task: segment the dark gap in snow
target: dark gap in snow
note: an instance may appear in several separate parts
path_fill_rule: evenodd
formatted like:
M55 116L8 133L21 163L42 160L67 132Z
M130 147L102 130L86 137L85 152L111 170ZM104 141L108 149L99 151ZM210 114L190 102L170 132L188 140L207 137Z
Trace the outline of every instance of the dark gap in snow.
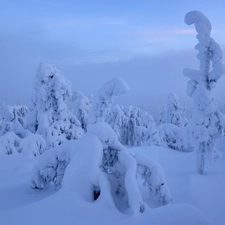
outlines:
M93 194L93 199L96 200L99 198L101 191L99 187L94 187Z

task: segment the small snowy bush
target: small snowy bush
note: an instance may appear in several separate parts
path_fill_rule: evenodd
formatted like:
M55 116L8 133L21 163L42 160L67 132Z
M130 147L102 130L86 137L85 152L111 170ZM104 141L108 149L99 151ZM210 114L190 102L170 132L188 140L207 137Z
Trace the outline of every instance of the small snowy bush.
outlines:
M190 151L190 149L186 147L186 141L184 133L184 130L175 125L167 123L166 123L159 125L159 130L160 137L162 141L163 146L168 147L175 150L182 151Z
M26 120L25 120L28 109L24 106L14 106L2 105L1 110L2 119L0 122L0 151L6 154L10 154L21 153L28 156L37 156L41 154L45 151L46 147L45 141L41 136L37 134L33 134L26 129Z
M34 166L31 177L30 186L35 189L42 189L48 187L51 183L55 185L56 188L61 187L62 182L65 171L66 168L70 161L74 151L76 151L76 149L77 141L73 140L75 141L70 141L66 142L61 145L54 148L50 149L40 156L38 160L38 163Z

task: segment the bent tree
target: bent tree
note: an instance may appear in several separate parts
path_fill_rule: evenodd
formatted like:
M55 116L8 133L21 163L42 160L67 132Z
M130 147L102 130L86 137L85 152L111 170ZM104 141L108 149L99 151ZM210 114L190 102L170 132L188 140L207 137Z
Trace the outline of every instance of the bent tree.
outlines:
M192 145L197 152L197 167L198 173L203 174L204 172L206 158L207 154L214 161L222 155L215 149L215 142L221 137L223 133L224 119L215 102L211 94L211 90L215 85L220 77L224 74L225 70L222 61L222 52L220 46L210 37L211 29L212 29L211 24L207 17L198 11L189 11L185 17L185 23L189 25L194 24L197 34L197 38L199 42L194 48L199 51L197 57L200 62L200 66L199 70L188 69L184 69L184 76L190 78L187 89L187 94L193 98L194 106L194 110L189 125L193 141Z

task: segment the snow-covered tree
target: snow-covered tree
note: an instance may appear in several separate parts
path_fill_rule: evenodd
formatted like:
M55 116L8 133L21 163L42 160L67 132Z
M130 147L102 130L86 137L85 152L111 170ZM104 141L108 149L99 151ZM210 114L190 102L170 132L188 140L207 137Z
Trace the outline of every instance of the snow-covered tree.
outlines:
M45 140L41 136L37 134L33 134L26 129L26 122L25 118L28 111L27 107L23 106L10 106L5 104L1 106L0 112L3 119L0 122L0 152L7 154L13 154L20 153L31 156L36 156L41 154L45 151L46 147Z
M115 205L115 202L127 200L129 207L135 212L143 212L145 208L141 193L137 183L136 177L137 173L141 176L147 186L152 197L157 197L159 201L165 204L171 201L171 196L167 186L164 173L160 165L146 156L137 154L132 156L119 141L116 134L108 124L104 122L97 122L87 126L87 131L77 142L77 149L74 154L70 154L68 150L70 141L66 149L63 145L57 148L57 152L52 149L41 156L38 163L34 168L31 179L31 188L45 188L49 183L53 183L57 186L62 184L62 189L73 191L82 198L87 201L93 201L98 198L102 198L110 204ZM58 173L59 160L62 165Z
M142 111L141 113L142 125L145 129L144 136L144 144L147 145L154 145L159 146L161 145L161 141L159 135L158 128L155 122L153 117L147 112L146 111Z
M88 123L88 117L89 113L92 109L92 101L91 96L89 97L85 96L82 92L78 91L74 91L72 94L72 97L70 101L70 109L75 115L80 122L81 124L82 130L83 128L86 132L86 128Z
M138 107L130 106L124 109L125 114L127 117L128 118L127 123L127 140L126 144L130 146L140 146L143 144L144 140L144 130L142 126L141 128L141 111Z
M220 111L219 111L210 91L214 87L218 80L225 72L224 66L222 63L222 52L219 45L210 37L211 29L211 24L207 17L198 11L191 11L185 15L185 23L189 25L194 24L197 32L197 38L199 42L195 47L199 52L197 56L200 62L200 70L185 69L183 74L191 79L188 83L187 94L193 98L194 104L194 110L189 125L190 129L192 133L193 145L197 152L197 169L200 174L204 174L206 155L210 155L213 161L219 157L220 155L215 148L215 141L223 135L224 118Z
M125 93L129 90L129 88L127 84L122 78L118 77L116 77L110 81L106 82L100 89L97 95L94 100L93 110L90 112L89 121L90 123L94 123L98 121L105 121L107 115L108 115L112 105L114 101L114 96L118 96Z
M123 144L132 146L151 145L160 145L160 140L157 127L153 118L148 112L142 110L137 107L131 106L127 107L115 105L111 110L106 118L106 122L111 126L118 136L119 141Z
M13 131L16 135L20 137L24 137L26 134L25 128L26 126L26 122L25 117L28 111L27 107L25 106L11 106L3 104L0 109L0 112L2 119L0 123L0 135L4 135L5 133L9 131Z
M111 110L106 118L106 122L109 124L116 133L120 142L123 144L127 144L127 123L128 119L124 112L124 107L120 105L115 105L115 106L111 108Z
M168 100L165 113L165 121L166 123L170 123L175 125L179 127L183 126L185 123L185 118L182 117L182 114L180 104L178 98L176 94L172 92L168 96Z
M69 81L67 80L61 72L52 65L46 64L41 63L38 67L34 85L36 93L33 102L34 104L30 115L28 128L33 132L42 135L46 141L48 149L49 148L59 145L67 140L78 139L82 135L83 131L81 127L81 124L74 114L70 111L68 109L66 102L67 98L71 97L71 90Z

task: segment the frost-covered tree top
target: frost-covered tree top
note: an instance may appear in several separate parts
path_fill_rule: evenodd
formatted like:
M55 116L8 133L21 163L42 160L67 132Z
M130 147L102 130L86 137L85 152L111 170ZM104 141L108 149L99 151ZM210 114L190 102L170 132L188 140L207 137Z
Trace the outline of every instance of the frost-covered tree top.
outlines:
M64 102L67 96L71 96L71 86L69 81L64 77L63 73L58 70L55 66L49 64L41 63L38 67L35 81L34 86L37 92L37 100L42 102L39 103L42 108L46 110L47 110L51 107L52 107L57 111L65 110L66 106ZM55 101L52 100L55 99Z
M196 36L199 42L195 47L199 52L197 57L200 61L200 70L198 71L190 69L185 69L183 74L191 79L191 81L189 81L187 93L190 97L196 89L196 85L201 85L209 90L211 90L214 86L217 81L222 75L225 71L225 67L222 63L222 51L219 45L210 36L211 31L212 27L210 22L207 17L198 11L191 11L185 15L185 23L189 25L194 24L198 35ZM210 61L212 64L212 69L210 72Z
M195 24L195 27L198 34L201 35L210 36L210 33L212 28L211 24L209 20L205 15L198 11L191 11L187 13L185 17L185 23L189 25L194 24Z
M58 70L55 66L48 64L41 63L38 67L34 85L36 91L35 95L35 99L33 100L34 106L29 116L29 128L33 133L37 133L42 135L45 139L47 143L48 148L55 146L62 143L67 140L75 139L79 138L83 131L81 128L81 124L74 114L68 109L66 100L72 96L70 82L64 77L63 73Z
M89 120L92 124L93 123L97 121L104 121L106 116L109 112L110 108L112 105L114 101L114 96L118 96L125 93L129 91L129 87L127 83L121 78L119 77L117 77L107 82L100 88L99 92L94 101L94 109L90 115Z
M129 91L129 87L127 83L121 78L120 77L116 77L110 81L106 82L100 89L99 93L99 97L105 100L109 100L114 96L118 96L122 94L124 94Z

